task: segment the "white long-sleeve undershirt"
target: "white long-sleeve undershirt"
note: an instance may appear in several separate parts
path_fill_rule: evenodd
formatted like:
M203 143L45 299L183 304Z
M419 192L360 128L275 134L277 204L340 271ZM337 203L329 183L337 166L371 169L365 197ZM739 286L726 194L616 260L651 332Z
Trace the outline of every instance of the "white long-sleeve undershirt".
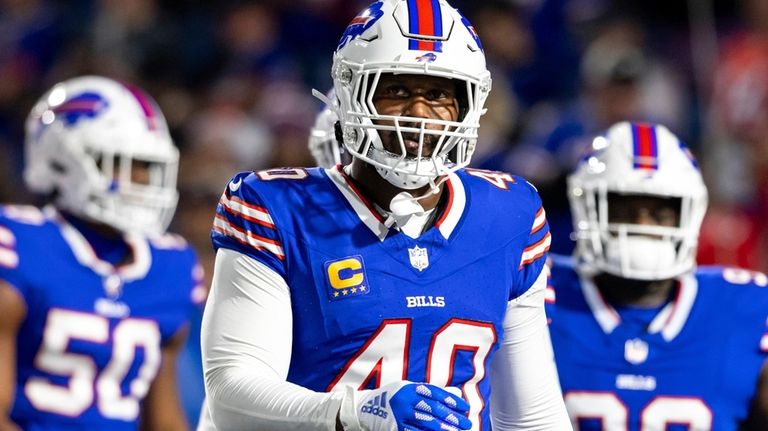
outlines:
M546 286L546 271L542 271L534 285L523 295L508 303L504 323L504 338L498 351L493 357L490 368L491 390L490 408L493 427L494 431L513 430L571 430L571 424L563 401L555 364L554 356L543 306Z
M203 315L201 342L208 407L217 430L335 430L336 416L341 404L342 393L321 393L312 391L286 381L290 360L292 340L292 320L289 290L284 280L267 266L247 256L230 250L222 249L217 252L211 292Z
M243 254L221 248L217 253L211 292L205 310L202 327L202 350L208 408L217 430L335 430L336 418L344 396L344 391L328 393L315 392L286 381L292 348L292 319L290 293L285 280L267 266ZM546 279L541 275L534 286L524 295L508 304L504 327L504 340L492 363L491 373L492 393L491 408L494 430L522 430L561 431L571 429L560 393L543 308L543 297Z

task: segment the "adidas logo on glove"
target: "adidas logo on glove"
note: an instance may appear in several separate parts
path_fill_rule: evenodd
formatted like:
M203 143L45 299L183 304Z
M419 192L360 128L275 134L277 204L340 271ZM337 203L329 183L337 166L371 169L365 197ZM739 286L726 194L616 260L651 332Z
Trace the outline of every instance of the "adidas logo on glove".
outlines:
M386 406L387 392L383 392L380 396L377 396L369 401L361 407L361 412L378 416L383 419L387 418L388 414L386 410Z
M413 430L449 430L456 431L472 429L472 422L466 417L471 407L464 399L445 388L424 383L416 383L405 380L389 383L378 389L355 391L352 386L345 386L345 394L339 414L339 418L345 429L377 431L388 431L408 429ZM451 390L460 391L457 387Z

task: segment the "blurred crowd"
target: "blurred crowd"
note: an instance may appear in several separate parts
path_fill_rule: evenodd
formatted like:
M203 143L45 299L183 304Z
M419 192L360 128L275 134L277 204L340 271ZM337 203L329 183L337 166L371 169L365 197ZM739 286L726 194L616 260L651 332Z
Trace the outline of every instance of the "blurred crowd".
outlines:
M473 165L526 176L541 192L553 231L553 252L568 253L572 248L564 179L593 136L619 120L658 121L686 140L701 164L710 192L711 206L703 227L699 261L731 264L767 272L768 266L768 153L768 0L692 0L684 3L655 0L453 0L479 32L493 76L493 86ZM368 1L354 0L235 1L117 0L0 0L0 202L35 203L21 184L24 119L33 102L54 82L82 74L99 74L137 84L145 89L160 103L181 153L179 184L181 200L172 229L188 238L196 247L210 275L213 260L208 233L218 198L229 177L237 171L314 164L306 147L308 131L320 106L310 89L328 90L333 49L348 22Z

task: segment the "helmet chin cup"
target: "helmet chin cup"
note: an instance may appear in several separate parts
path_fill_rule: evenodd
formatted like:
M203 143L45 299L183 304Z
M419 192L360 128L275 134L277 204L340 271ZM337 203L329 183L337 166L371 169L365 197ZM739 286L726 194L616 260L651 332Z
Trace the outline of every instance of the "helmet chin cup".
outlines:
M617 237L612 237L605 241L605 264L604 271L624 278L642 280L657 280L675 277L680 271L680 265L677 261L675 246L671 241L638 235L629 236L623 235Z
M425 158L417 159L413 157L404 158L395 155L384 150L375 149L371 149L370 156L375 163L373 164L378 174L392 185L400 189L407 190L413 190L421 188L434 183L440 175L447 173L442 158L438 157L434 158ZM391 169L394 167L403 169Z
M423 187L429 184L431 179L428 177L404 174L380 167L376 167L376 170L383 179L399 189L408 190L415 190Z

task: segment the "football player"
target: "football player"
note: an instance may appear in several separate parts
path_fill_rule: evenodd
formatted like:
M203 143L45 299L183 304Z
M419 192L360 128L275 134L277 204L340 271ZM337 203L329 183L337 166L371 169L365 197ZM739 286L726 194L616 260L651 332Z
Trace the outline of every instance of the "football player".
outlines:
M104 429L133 431L141 425L147 429L180 430L188 428L176 396L175 358L187 334L188 316L203 290L199 285L202 275L195 253L181 237L164 233L174 213L178 196L175 184L179 157L158 106L139 88L101 77L89 76L68 79L52 87L33 107L26 124L24 180L31 191L45 195L51 203L45 207L0 206L0 430Z
M206 390L213 420L219 429L320 430L569 430L570 426L558 385L544 311L545 274L543 269L550 238L539 195L524 179L503 173L467 169L477 138L479 120L491 85L480 40L468 21L444 0L389 0L375 2L353 19L337 46L332 69L343 143L353 162L327 169L284 168L236 174L219 201L212 235L217 254L212 291L205 310L202 339Z
M683 143L662 125L621 122L593 141L592 151L567 179L577 245L575 260L553 256L552 282L557 292L556 314L550 328L564 397L574 428L582 430L633 431L683 429L700 431L719 430L768 430L768 375L765 364L768 357L768 334L765 322L768 315L768 279L764 274L720 267L694 267L699 229L707 207L707 191L694 158Z

